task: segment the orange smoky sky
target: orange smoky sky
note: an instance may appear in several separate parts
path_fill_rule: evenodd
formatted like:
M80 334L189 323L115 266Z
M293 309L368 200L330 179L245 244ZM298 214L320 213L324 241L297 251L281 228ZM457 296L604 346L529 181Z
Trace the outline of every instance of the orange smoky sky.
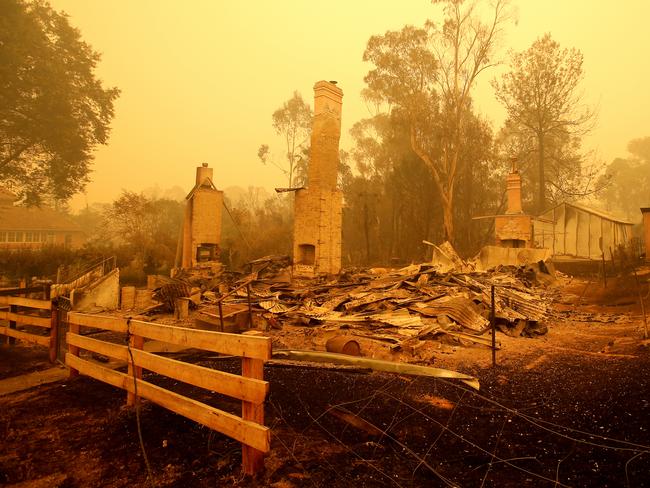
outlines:
M370 115L360 95L369 66L361 60L369 36L399 29L407 24L422 25L426 19L441 20L440 8L426 0L342 1L277 0L273 1L163 0L50 0L55 9L65 11L87 42L103 55L97 72L107 85L121 88L109 144L98 149L87 193L72 200L76 209L88 203L112 201L123 188L135 191L157 186L163 189L178 186L188 191L193 183L195 166L205 161L215 168L215 182L219 187L284 186L287 178L274 167L261 165L256 154L261 143L268 143L278 159L283 155L282 142L273 133L270 114L297 89L311 104L313 83L321 79L337 80L344 92L342 149L349 149L351 142L347 133L355 121ZM650 135L650 66L648 62L650 2L643 0L610 1L600 0L513 0L517 21L508 26L501 44L504 57L509 49L522 50L547 31L564 47L576 47L584 53L586 74L584 86L587 101L599 108L598 124L584 146L595 151L595 157L606 162L625 153L629 139ZM489 83L505 66L485 73L473 96L478 109L498 130L505 114L496 101Z

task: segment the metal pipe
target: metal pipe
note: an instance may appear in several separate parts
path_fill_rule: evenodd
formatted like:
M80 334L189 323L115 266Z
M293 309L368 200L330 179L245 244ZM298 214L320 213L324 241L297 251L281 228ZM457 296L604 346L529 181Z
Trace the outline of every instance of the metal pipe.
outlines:
M246 281L246 282L239 285L228 292L220 296L219 300L220 302L224 300L226 298L230 296L240 289L244 287L249 287L249 285L255 280L252 278Z
M221 332L224 332L224 322L222 305L222 301L218 301L218 305L220 322Z
M249 327L253 329L253 320L252 307L250 293L250 283L246 285L247 292L247 296L249 315Z
M495 367L496 365L496 331L495 308L495 287L493 283L491 286L491 312L490 316L492 336L492 366Z

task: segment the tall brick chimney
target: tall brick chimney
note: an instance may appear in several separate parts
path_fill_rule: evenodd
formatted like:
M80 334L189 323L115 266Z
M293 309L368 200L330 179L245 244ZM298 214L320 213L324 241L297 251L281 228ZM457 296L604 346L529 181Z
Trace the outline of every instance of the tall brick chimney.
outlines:
M339 144L341 129L341 119L343 91L333 82L319 81L314 86L314 117L312 125L311 146L311 156L308 174L309 179L308 184L311 189L315 187L332 190L336 188L339 165Z
M308 173L308 187L295 191L294 209L293 252L294 265L293 270L295 276L313 276L323 274L329 275L340 273L341 265L342 193L337 187L339 160L339 142L341 130L342 90L336 86L336 82L320 81L315 84L314 117L312 122L311 151Z

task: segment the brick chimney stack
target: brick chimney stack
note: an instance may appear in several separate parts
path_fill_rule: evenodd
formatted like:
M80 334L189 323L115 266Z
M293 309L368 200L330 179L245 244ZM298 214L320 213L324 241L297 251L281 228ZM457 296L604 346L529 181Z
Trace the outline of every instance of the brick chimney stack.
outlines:
M507 187L507 207L506 214L522 214L521 189L521 177L517 169L515 168L512 173L508 174L506 179Z
M311 158L309 168L309 180L308 184L310 188L319 188L332 190L336 188L339 165L339 144L341 129L341 119L343 91L332 81L319 81L314 86L314 117L312 126L311 145Z
M308 173L308 187L295 190L294 206L293 253L294 264L293 269L294 276L334 275L339 273L341 268L342 209L343 195L337 187L339 165L339 142L341 130L342 90L336 86L336 82L320 81L314 85L314 116L312 121L311 152Z
M207 163L202 163L202 166L196 168L196 185L202 184L207 177L213 182L213 168L209 168Z

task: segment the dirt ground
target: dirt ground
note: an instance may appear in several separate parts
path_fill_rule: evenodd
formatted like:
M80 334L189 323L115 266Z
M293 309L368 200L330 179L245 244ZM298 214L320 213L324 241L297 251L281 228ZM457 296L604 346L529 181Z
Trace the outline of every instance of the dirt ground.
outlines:
M264 370L271 387L266 409L266 423L272 428L272 451L265 460L266 472L257 481L240 476L241 450L236 442L145 401L141 407L141 428L155 487L213 486L334 487L362 486L431 487L443 486L484 487L559 486L592 487L650 487L650 344L642 339L642 320L633 293L614 281L607 288L584 280L565 280L549 324L549 334L535 339L512 338L499 333L498 367L491 368L491 350L482 346L446 347L437 355L434 364L477 376L482 384L479 392L453 381L372 373L362 370L336 370L271 362ZM139 444L135 411L125 407L123 391L84 377L63 381L0 397L0 485L28 487L148 486L147 472ZM46 358L38 347L0 345L0 379L40 369ZM144 378L237 414L238 403L152 375ZM184 355L181 359L237 373L239 363L209 355ZM341 419L352 412L374 427L359 430Z
M0 343L0 380L7 378L44 370L52 366L49 362L49 354L48 350L42 347L25 347L25 344L17 342L18 347L10 347Z

